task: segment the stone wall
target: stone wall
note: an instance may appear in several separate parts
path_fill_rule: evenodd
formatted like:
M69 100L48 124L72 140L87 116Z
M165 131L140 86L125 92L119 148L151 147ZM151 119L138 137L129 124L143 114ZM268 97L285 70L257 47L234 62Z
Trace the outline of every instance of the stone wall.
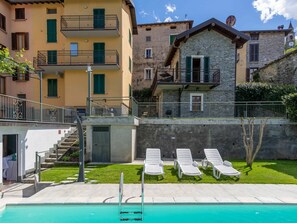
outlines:
M258 70L257 72L259 76L260 81L263 82L277 83L286 84L293 84L297 85L297 51L293 51L293 52L288 54L277 60Z
M146 148L160 148L163 159L171 159L175 158L175 148L191 148L193 158L198 159L204 159L203 148L218 148L224 160L225 159L236 159L243 160L245 157L245 152L242 141L242 133L241 124L239 119L214 120L184 119L170 120L160 119L156 120L142 119L137 129L137 158L145 158L145 152ZM256 159L297 159L297 143L296 139L297 133L297 127L296 123L293 124L284 119L275 120L271 118L268 122L264 130L264 134L262 147ZM255 137L258 133L259 125L255 125ZM255 138L256 143L259 140Z

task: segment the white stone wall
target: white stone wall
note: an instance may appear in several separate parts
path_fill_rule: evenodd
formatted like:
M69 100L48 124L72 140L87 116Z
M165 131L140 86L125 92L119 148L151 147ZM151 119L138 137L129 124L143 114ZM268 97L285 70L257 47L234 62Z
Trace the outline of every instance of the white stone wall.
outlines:
M18 171L19 177L24 176L28 170L33 170L35 163L35 152L48 150L53 147L53 145L57 143L70 130L70 126L52 126L54 127L46 126L38 126L30 125L16 126L18 125L10 126L5 126L1 125L0 128L0 186L3 182L2 176L3 156L3 135L16 134L18 135L18 146L17 150L19 159L18 162Z

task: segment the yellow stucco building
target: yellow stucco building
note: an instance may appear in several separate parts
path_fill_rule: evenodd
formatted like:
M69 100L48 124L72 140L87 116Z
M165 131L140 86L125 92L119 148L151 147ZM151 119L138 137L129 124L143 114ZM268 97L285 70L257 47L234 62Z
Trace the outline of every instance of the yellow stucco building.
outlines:
M36 74L34 79L32 74L29 80L20 80L20 78L16 81L6 78L6 94L16 96L20 94L25 94L26 98L38 101L40 96L39 91L42 90L42 103L80 109L83 113L87 105L88 83L91 83L90 92L91 97L101 96L106 98L115 97L126 97L130 95L131 87L133 57L132 59L133 35L137 33L137 28L134 4L129 0L54 0L50 1L10 0L1 0L0 4L1 24L5 24L5 29L0 26L0 41L1 45L10 49L12 53L22 48L26 50L25 57L32 61L42 79L41 85ZM93 69L90 82L88 80L87 68L88 64Z

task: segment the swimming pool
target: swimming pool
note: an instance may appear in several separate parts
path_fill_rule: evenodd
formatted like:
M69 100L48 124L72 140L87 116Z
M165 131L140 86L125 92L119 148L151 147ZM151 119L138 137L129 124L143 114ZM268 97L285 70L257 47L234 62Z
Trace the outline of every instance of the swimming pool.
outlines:
M297 223L297 205L212 205L144 205L144 218L143 222L148 223L182 223L189 222L218 223L216 222L225 223L239 222L242 223L284 223L288 222L293 223ZM114 205L17 205L6 207L0 214L0 222L3 223L101 223L113 223L120 222L118 206ZM137 210L141 208L138 206L130 206L126 208Z

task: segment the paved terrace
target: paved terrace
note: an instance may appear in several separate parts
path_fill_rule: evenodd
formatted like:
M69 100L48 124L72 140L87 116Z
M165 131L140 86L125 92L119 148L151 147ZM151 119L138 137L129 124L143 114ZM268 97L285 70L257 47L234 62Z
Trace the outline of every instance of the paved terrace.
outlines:
M145 203L234 203L284 203L297 204L297 185L282 185L260 184L145 184ZM1 192L3 197L0 200L0 209L6 204L51 203L117 203L119 186L115 184L95 184L73 183L72 184L56 185L49 186L30 197L24 198L22 193L33 185L21 184L15 184ZM135 184L126 184L124 187L124 195L123 202L132 203L136 203L140 202L141 185Z

